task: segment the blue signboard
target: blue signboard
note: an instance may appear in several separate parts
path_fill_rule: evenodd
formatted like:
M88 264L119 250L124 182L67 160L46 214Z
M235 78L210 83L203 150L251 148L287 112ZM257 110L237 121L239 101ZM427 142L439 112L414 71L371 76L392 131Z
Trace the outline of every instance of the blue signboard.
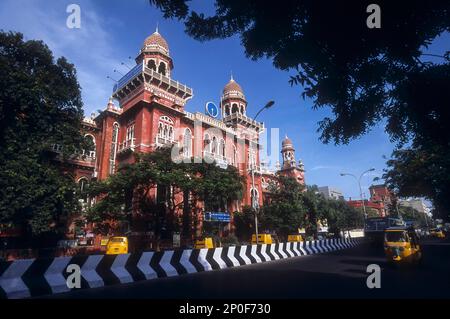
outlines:
M115 84L113 88L113 92L115 92L120 89L124 86L131 80L134 78L143 71L143 63L140 63L134 67L126 74Z
M228 223L230 222L230 214L226 212L205 212L204 215L204 221L212 221Z
M207 102L205 108L206 109L206 113L212 117L216 118L219 114L219 110L217 106L212 102Z

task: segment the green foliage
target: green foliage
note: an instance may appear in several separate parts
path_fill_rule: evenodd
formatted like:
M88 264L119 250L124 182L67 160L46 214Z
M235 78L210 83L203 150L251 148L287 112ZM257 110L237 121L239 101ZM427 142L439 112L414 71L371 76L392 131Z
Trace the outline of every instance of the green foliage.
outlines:
M306 227L306 235L310 237L316 237L318 221L326 222L329 228L329 232L338 233L342 230L345 230L363 227L363 213L349 206L345 201L341 200L325 199L323 195L318 192L317 186L308 186L305 190L302 185L298 184L295 179L287 177L280 177L280 182L278 186L273 186L270 203L264 206L261 222L264 228L275 232L280 236L282 240L285 240L289 234L294 234L298 232L298 228Z
M141 154L135 153L136 162L122 166L117 173L102 181L98 181L91 186L90 196L100 196L99 200L90 210L88 214L88 220L97 223L105 231L109 230L109 225L122 221L130 221L133 212L152 221L151 228L158 237L161 233L163 226L170 232L178 229L180 222L177 218L179 209L189 207L183 210L185 214L191 214L197 200L206 201L207 209L226 209L226 204L233 200L239 199L242 193L242 179L235 168L222 169L213 164L203 163L175 163L171 158L171 148L157 150L151 153ZM184 193L185 191L190 193L191 202L185 202L185 198L178 202L175 195ZM156 202L150 194L157 187L159 189Z
M446 221L450 221L450 190L450 156L449 158L450 150L437 145L429 144L428 146L422 147L413 147L409 149L398 150L393 153L393 158L387 162L388 167L383 176L386 180L387 184L400 196L405 197L424 197L432 201L434 206L434 217L442 219Z
M398 207L399 213L403 219L404 220L409 221L413 221L415 226L418 227L424 227L432 225L433 223L432 219L425 214L420 212L415 209L411 207L404 206L400 206Z
M274 5L271 1L249 0L245 1L215 0L215 11L209 17L199 12L186 0L149 0L150 4L160 9L166 18L178 19L184 22L187 34L200 41L226 38L238 35L248 57L252 59L271 58L275 67L284 70L294 70L295 74L290 78L290 85L300 85L303 91L302 96L313 100L313 109L330 108L332 115L323 118L319 123L318 129L323 142L346 143L365 134L373 127L382 122L391 140L398 143L387 172L390 186L397 189L401 194L426 197L433 201L437 216L450 221L450 183L449 177L450 132L448 125L450 118L450 91L448 85L450 78L450 52L428 52L429 45L438 37L450 31L450 3L444 0L432 1L400 1L382 0L375 2L380 6L382 27L378 29L369 29L366 24L368 1L347 1L345 5L338 1L283 1ZM431 53L439 62L425 62L424 56Z
M243 241L249 242L253 233L255 232L254 227L255 222L254 215L254 211L251 206L244 206L242 212L234 212L233 217L235 228L235 233L238 238Z
M272 231L275 230L279 236L281 236L285 240L290 233L298 233L298 229L304 225L306 212L302 196L303 187L294 178L279 176L279 186L271 185L270 202L266 204L263 208L260 220L263 229Z
M22 34L0 32L0 110L0 223L22 228L26 236L38 236L51 233L63 233L66 220L71 213L76 213L79 209L76 186L72 177L65 174L55 164L53 156L48 150L52 143L60 144L66 154L72 154L82 147L81 122L83 114L81 97L74 66L67 62L65 58L60 58L55 62L51 52L42 41L24 41Z
M205 202L205 208L207 211L214 210L226 210L228 202L242 198L244 180L235 167L230 165L225 169L220 168L215 164L210 164L203 161L200 163L196 163L190 164L190 171L193 176L195 176L195 185L192 186L193 191Z
M226 247L231 246L235 246L239 245L239 241L237 237L233 235L228 235L228 236L221 238L221 240L222 246Z

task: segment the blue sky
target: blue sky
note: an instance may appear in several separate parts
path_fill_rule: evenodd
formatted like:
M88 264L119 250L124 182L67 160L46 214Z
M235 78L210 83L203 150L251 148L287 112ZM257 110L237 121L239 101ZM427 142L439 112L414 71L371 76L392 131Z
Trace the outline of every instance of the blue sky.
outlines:
M175 67L171 77L194 89L194 97L185 107L189 112L203 111L205 103L212 100L218 102L224 85L228 82L231 70L235 79L242 87L249 103L247 113L252 117L269 99L276 102L273 108L261 113L258 119L265 122L266 127L280 128L280 139L287 134L294 142L297 159L301 158L305 164L307 184L312 184L333 186L343 191L345 197L359 198L359 192L355 180L349 177L340 177L339 172L358 174L371 167L377 170L362 179L363 191L368 197L368 187L375 176L381 176L385 163L382 155L390 156L393 146L381 126L376 127L367 135L346 145L337 146L321 144L317 130L317 122L330 113L327 109L313 112L311 101L300 98L301 87L290 87L288 82L290 73L275 69L270 60L252 61L246 58L238 37L201 43L189 38L184 32L184 26L176 21L163 19L159 11L149 6L148 0L110 1L96 0L1 0L0 5L0 29L23 32L26 39L40 39L47 43L56 57L63 55L76 66L81 87L86 115L105 107L114 83L105 77L121 78L114 68L125 74L127 70L120 62L131 65L130 56L134 59L147 36L154 32L158 23L160 32L168 42ZM71 2L81 6L81 29L68 29L66 25L66 8ZM447 44L447 51L450 37L444 36L429 48L431 53L442 54ZM205 1L195 0L193 5L207 13L212 7L201 8Z

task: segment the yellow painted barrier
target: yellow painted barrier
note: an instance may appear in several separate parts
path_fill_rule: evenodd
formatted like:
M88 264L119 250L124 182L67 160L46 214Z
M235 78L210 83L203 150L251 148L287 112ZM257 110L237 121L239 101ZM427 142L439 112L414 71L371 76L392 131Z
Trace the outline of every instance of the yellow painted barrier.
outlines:
M270 234L258 234L258 244L271 244L273 243L272 238ZM256 244L256 236L254 233L252 236L252 244Z
M206 237L205 239L201 240L197 240L195 244L195 249L210 248L214 248L213 241L211 237Z
M302 236L298 234L294 235L288 235L288 242L302 242L303 240Z

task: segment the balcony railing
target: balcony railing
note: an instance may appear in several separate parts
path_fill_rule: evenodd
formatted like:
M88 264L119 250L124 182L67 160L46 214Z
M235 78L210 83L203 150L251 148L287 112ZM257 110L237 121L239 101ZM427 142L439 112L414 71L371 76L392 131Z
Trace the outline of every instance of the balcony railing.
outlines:
M204 157L207 157L216 161L219 166L223 166L226 167L230 162L231 161L224 156L216 153L214 153L207 151L203 151Z
M135 138L133 138L129 140L125 140L123 143L119 143L118 148L118 152L123 152L129 150L134 151L135 147Z
M158 136L157 138L156 136L156 147L162 147L174 144L175 143L173 139L171 138L166 138Z

